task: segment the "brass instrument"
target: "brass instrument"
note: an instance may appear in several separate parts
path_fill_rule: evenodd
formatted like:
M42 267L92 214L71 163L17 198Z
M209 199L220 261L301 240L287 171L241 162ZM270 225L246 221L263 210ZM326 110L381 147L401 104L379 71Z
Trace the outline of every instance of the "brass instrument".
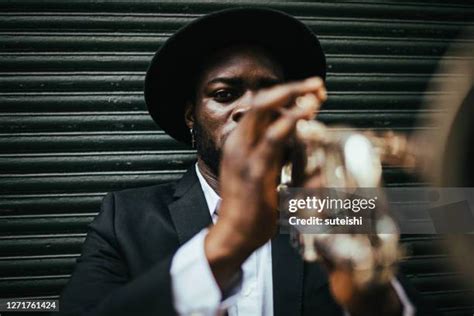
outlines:
M389 132L381 135L358 132L352 129L330 128L317 121L300 120L297 125L295 138L292 146L293 150L288 163L284 165L281 171L280 190L290 187L308 187L310 179L318 178L318 186L330 188L372 188L380 186L383 162L407 166L414 165L414 157L409 153L407 137ZM376 224L371 234L353 234L332 232L323 234L301 233L295 229L291 229L292 238L299 249L304 260L309 261L331 261L348 265L354 270L354 279L360 286L388 283L393 277L400 255L398 230L390 216L381 209L376 211ZM297 103L315 103L310 95L298 98Z

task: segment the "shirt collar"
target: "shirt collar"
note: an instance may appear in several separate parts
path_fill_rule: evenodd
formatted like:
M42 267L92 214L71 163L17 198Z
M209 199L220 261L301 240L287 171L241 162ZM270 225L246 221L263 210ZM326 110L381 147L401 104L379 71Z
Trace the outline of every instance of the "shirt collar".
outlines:
M196 173L205 197L211 217L214 219L214 215L216 211L221 199L218 195L210 186L203 176L199 169L198 165L196 162L195 167Z

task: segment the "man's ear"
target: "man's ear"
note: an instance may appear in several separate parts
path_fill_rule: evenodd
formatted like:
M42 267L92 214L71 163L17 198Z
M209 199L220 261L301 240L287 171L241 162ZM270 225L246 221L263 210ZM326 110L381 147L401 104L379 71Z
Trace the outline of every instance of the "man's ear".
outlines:
M184 112L185 118L185 122L188 128L191 129L193 128L195 119L194 116L194 105L193 103L188 101L186 104L185 109L185 114Z

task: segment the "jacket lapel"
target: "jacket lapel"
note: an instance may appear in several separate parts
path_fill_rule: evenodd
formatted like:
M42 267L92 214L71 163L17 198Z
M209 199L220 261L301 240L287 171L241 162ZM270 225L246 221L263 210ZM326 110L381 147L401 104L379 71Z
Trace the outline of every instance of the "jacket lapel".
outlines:
M300 315L302 308L303 282L303 261L290 244L289 235L279 233L272 241L272 263L273 285L273 296L274 316L287 315Z
M188 169L188 170L181 180L177 183L174 195L174 201L168 205L173 223L176 229L180 244L184 243L190 239L204 228L209 226L212 222L212 221L205 198L205 197L197 177L194 164Z

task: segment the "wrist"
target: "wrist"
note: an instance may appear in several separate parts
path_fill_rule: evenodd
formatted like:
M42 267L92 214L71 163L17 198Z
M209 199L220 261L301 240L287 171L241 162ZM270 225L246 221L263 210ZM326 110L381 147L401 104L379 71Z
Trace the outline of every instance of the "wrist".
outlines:
M242 264L250 255L253 251L243 246L244 244L243 240L237 234L233 234L232 230L223 222L219 222L210 229L208 234L205 239L204 244L205 254L217 283L222 290L225 289L239 271Z
M205 249L208 260L218 262L224 262L230 264L234 263L240 266L254 250L253 246L248 244L247 238L227 224L224 220L221 220L210 229L205 241Z

